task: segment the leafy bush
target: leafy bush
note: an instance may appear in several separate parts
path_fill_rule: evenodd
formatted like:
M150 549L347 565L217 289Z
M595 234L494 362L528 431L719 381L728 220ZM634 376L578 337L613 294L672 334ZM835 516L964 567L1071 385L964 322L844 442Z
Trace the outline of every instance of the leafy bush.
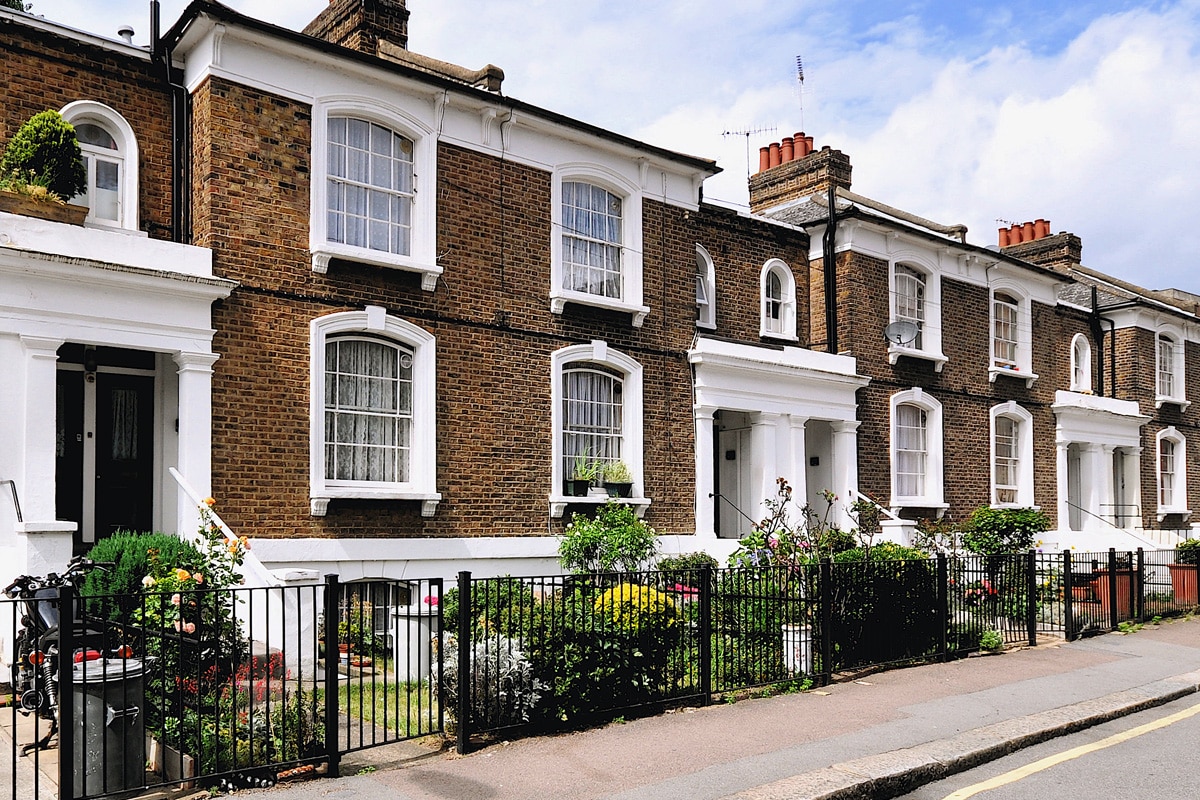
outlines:
M663 581L668 585L677 584L688 586L694 585L699 579L699 572L705 569L716 569L720 566L718 561L709 554L702 552L694 552L659 559L655 566L656 570L661 572Z
M982 650L992 652L997 651L1002 649L1004 645L1003 637L996 629L990 629L983 632L980 636L979 645Z
M808 504L796 509L792 497L792 488L785 478L781 477L776 480L778 487L776 497L766 500L767 515L753 527L753 531L739 541L739 547L729 556L729 565L734 567L777 566L792 566L814 561L854 547L859 543L856 534L829 527L828 520L835 497L831 492L824 492L826 507L821 515ZM871 514L856 504L855 509L859 511L868 526L872 524ZM799 514L800 522L796 525L792 520L793 508Z
M1175 552L1176 563L1193 565L1200 564L1200 539L1190 539L1179 543L1176 547Z
M67 199L83 192L87 186L86 172L83 165L81 152L74 129L57 111L48 110L36 114L24 123L9 142L0 161L0 174L44 186L60 198Z
M670 597L654 588L637 584L624 583L601 593L594 602L594 611L598 616L607 618L622 632L635 634L652 629L669 630L679 624L679 611Z
M981 506L973 511L963 528L962 542L965 548L971 552L989 556L1027 551L1032 548L1037 535L1049 529L1049 519L1042 511L1029 508L1012 509Z
M204 563L203 554L190 542L172 534L119 531L95 544L86 556L95 561L115 564L112 568L92 570L87 576L81 588L81 595L89 597L121 595L121 608L113 607L106 616L115 619L121 614L131 611L143 589L143 581L151 572L152 560L181 567L191 571L201 571Z
M545 686L534 674L533 667L516 642L503 635L489 640L476 642L472 648L470 686L471 715L473 723L489 727L503 727L529 722L532 710L537 706ZM454 717L457 713L461 677L458 671L458 641L452 634L443 637L443 672L442 687L444 708Z
M784 624L803 624L809 621L815 592L816 564L795 567L739 568L722 571L716 587L713 605L714 612L712 666L716 684L721 687L766 685L792 678L785 669L783 631Z
M559 557L563 568L578 574L620 571L625 572L638 570L654 556L658 547L657 535L653 528L637 517L631 507L610 500L598 508L594 519L576 513L567 527L559 549Z

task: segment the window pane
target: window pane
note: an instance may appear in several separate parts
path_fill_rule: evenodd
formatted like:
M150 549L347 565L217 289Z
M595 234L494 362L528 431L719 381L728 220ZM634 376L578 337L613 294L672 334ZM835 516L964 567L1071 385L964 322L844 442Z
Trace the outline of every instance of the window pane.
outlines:
M618 299L622 297L621 264L621 200L601 187L577 182L564 182L562 186L563 203L561 211L562 233L563 284L565 288Z
M564 457L563 474L566 479L572 476L577 462L610 462L622 459L622 436L623 432L621 378L609 373L587 368L567 368L563 374L563 451Z
M113 136L100 126L89 123L81 123L73 126L75 130L77 140L82 145L88 145L99 148L111 150L118 150L117 144Z
M333 479L394 482L407 480L412 410L412 353L405 348L379 340L355 338L329 340L326 345L325 390L326 476Z
M927 451L926 438L926 416L925 411L915 406L901 405L896 407L895 438L895 457L896 471L895 480L897 493L902 496L924 496L925 490Z
M360 120L337 118L330 120L329 211L330 218L327 234L329 240L407 256L410 250L411 204L413 195L412 142L382 126ZM368 218L355 220L350 217Z

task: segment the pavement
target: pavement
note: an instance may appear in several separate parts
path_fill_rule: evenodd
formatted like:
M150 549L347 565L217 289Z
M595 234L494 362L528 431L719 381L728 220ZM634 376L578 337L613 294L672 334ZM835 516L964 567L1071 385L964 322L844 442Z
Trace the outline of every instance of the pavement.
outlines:
M1069 643L1055 640L1001 654L875 673L813 691L677 711L586 731L491 744L460 758L438 741L414 742L363 751L344 758L340 777L286 783L269 790L242 791L238 795L263 794L262 800L487 800L554 798L558 800L774 800L887 798L1042 741L1177 699L1200 691L1200 619L1187 618L1148 626L1129 634L1114 633Z

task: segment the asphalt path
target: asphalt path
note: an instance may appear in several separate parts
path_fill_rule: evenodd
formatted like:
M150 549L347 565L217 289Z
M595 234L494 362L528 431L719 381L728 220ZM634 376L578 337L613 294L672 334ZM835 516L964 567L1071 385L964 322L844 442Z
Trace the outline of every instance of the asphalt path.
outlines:
M1200 766L1196 761L1197 743L1200 739L1200 699L1195 695L1026 749L980 767L928 785L902 797L912 800L1022 800L1045 797L1090 797L1111 800L1141 800L1145 798L1200 798Z

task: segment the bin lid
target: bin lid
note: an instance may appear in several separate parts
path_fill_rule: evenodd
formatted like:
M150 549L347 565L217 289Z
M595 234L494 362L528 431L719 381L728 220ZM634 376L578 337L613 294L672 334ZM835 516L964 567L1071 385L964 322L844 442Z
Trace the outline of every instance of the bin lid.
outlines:
M77 663L73 665L73 674L72 678L74 683L93 683L140 678L144 671L144 663L142 659L132 658L125 659L115 658L106 658Z

